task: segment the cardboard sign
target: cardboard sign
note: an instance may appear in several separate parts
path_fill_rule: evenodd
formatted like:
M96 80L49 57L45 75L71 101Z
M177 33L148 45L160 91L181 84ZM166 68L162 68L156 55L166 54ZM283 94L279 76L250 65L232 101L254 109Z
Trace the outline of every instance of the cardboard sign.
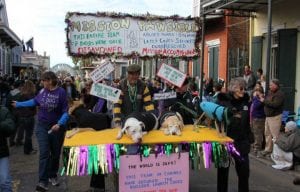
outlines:
M95 96L100 97L104 99L106 99L110 101L117 102L120 96L121 92L121 90L115 88L99 83L93 83L91 89L90 94Z
M154 100L164 100L174 98L178 97L177 96L177 95L175 91L171 91L173 92L158 93L155 93L153 97Z
M140 155L125 155L120 157L119 187L119 192L181 192L185 192L189 191L189 166L188 153L181 153L180 159L177 154L171 154L170 156L164 155L155 157L155 155L153 154L146 158L140 159Z
M106 62L104 63L98 67L89 74L90 78L92 79L94 83L96 83L102 80L103 79L112 72L114 71L114 67L112 63L110 62Z
M157 74L160 77L177 86L177 87L181 87L187 75L178 70L168 65L163 63L160 68Z

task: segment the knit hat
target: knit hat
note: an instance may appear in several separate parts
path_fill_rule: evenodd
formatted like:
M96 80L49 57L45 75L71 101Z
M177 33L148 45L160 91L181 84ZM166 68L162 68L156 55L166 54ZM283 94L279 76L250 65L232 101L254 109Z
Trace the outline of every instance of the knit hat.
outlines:
M290 121L286 123L285 128L289 131L291 131L297 128L297 124L293 121Z

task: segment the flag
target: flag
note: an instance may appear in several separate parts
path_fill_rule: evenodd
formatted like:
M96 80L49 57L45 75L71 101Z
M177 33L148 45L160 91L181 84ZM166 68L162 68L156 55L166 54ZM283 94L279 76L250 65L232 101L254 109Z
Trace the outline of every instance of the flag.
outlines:
M29 47L33 53L34 49L33 48L33 37L26 42L27 50L28 51L29 51Z

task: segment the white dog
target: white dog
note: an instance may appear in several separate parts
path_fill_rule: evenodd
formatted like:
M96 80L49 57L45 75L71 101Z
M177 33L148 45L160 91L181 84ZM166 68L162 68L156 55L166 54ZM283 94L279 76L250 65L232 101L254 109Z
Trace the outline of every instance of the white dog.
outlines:
M147 134L148 131L159 128L158 127L158 120L156 116L152 113L148 112L137 113L135 112L126 117L125 122L123 127L119 132L117 136L117 139L121 139L124 133L130 137L133 141L134 143L138 143L142 142L142 139L143 135Z
M164 131L165 135L178 135L180 136L184 126L183 119L179 112L166 111L168 112L165 112L160 116L159 121L161 125L160 129Z

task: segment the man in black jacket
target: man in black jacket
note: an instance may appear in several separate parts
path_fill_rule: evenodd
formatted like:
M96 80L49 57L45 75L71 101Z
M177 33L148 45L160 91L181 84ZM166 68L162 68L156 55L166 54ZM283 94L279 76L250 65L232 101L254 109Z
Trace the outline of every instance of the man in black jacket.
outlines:
M12 115L10 113L7 108L3 107L0 107L0 171L0 191L11 192L12 190L10 173L9 172L9 161L8 157L9 155L9 151L7 143L7 137L8 137L15 131L15 127Z

